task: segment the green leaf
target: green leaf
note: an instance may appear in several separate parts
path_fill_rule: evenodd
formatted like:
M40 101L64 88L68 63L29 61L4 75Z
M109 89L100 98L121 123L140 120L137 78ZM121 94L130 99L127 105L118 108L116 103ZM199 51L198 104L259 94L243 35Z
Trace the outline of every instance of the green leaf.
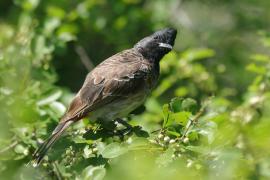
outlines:
M90 149L88 144L86 147L85 145L85 148L83 150L83 157L87 159L87 158L94 157L95 157L95 154L93 154L93 151L91 147Z
M112 143L108 145L107 145L103 151L102 150L101 155L105 158L114 158L119 156L127 152L129 150L127 149L129 148L125 147L119 143Z
M106 147L104 142L98 141L100 142L96 142L96 148L98 149L98 153L100 156Z
M259 62L269 62L270 61L270 57L268 55L262 54L255 54L251 56L251 59Z
M15 146L14 151L19 154L29 155L28 154L29 152L27 148L20 144L19 144Z
M189 140L192 141L198 140L199 138L198 132L194 131L193 131L189 133L188 136Z
M192 112L196 111L197 107L197 103L194 99L190 98L186 98L186 99L179 97L177 97L172 99L169 105L170 105L170 110L174 112L178 112L183 111Z
M58 17L56 18L62 19L64 18L66 13L65 10L59 7L55 6L48 6L46 10L49 16L54 17Z
M175 131L173 131L167 130L166 132L171 135L178 137L181 135L181 134Z
M80 144L93 144L94 141L90 139L88 139L88 140L84 138L81 136L77 136L72 139L75 143Z
M95 167L90 165L90 166L87 167L83 170L82 175L82 179L85 180L101 180L105 177L106 173L106 169L102 166L97 166Z
M78 33L79 30L77 25L75 24L62 24L64 25L60 26L57 32L60 36L61 33L69 33L73 35L77 33Z
M194 99L190 98L187 98L183 100L182 105L182 110L188 111L194 113L195 113L198 107L197 108L197 103Z
M63 116L66 110L66 108L62 103L55 101L53 102L49 105L52 110L56 113L57 117L59 117Z
M178 123L183 126L184 126L186 125L188 121L190 116L191 116L191 112L183 111L182 112L174 113L173 115L174 121Z
M50 36L56 28L60 26L61 23L59 19L54 17L55 18L50 18L46 20L44 25L44 29L43 29L45 34L48 36Z
M266 68L263 66L259 66L254 63L249 64L246 68L248 71L253 72L259 74L265 74L266 72Z
M167 125L170 113L169 106L170 105L166 104L164 105L163 106L163 127L167 127L165 126Z
M182 109L182 104L184 99L180 97L175 97L177 98L173 98L170 103L170 109L174 112L180 112Z
M54 92L45 98L42 99L37 102L38 107L39 106L42 106L47 105L55 101L61 97L62 93L62 91L58 90Z
M39 4L40 0L26 0L21 2L24 2L22 3L22 7L26 10L32 10L36 8Z
M182 96L180 97L186 96L189 92L187 88L185 87L179 87L181 88L177 88L175 91L175 95L178 96Z
M215 55L215 51L211 49L206 48L202 48L200 49L191 49L187 50L182 54L182 58L187 60L188 61L199 60L212 57Z

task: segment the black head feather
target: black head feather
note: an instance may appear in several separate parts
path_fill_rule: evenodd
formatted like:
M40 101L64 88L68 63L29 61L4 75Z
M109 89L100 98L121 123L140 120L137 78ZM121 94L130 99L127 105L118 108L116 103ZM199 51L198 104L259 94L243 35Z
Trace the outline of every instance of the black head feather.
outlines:
M172 28L168 28L158 31L151 35L144 38L137 43L134 47L135 48L146 58L150 60L159 61L160 61L163 56L172 50L176 36L177 32L177 30Z

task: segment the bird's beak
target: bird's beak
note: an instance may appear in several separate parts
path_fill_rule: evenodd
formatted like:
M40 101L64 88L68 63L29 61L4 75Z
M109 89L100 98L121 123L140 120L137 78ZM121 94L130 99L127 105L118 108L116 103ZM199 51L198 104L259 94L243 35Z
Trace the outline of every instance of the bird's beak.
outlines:
M172 45L165 43L159 43L159 47L167 48L168 49L172 50L173 49Z

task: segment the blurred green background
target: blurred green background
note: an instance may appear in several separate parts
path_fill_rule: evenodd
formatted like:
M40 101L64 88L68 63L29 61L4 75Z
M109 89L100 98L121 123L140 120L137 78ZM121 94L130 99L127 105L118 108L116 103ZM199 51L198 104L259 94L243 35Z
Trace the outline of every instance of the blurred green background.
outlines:
M137 179L270 179L270 98L269 94L270 84L269 80L270 76L270 0L264 0L117 0L85 0L59 1L23 0L0 0L0 166L0 175L4 179ZM39 145L51 132L65 111L72 98L80 88L87 73L103 60L118 52L131 47L143 37L165 27L175 27L178 31L174 50L161 61L161 76L158 86L142 107L126 118L134 128L133 132L124 136L124 139L111 135L103 129L102 125L85 119L69 129L66 134L53 148L39 168L33 168L27 164L31 159L31 155ZM122 128L111 126L117 130Z

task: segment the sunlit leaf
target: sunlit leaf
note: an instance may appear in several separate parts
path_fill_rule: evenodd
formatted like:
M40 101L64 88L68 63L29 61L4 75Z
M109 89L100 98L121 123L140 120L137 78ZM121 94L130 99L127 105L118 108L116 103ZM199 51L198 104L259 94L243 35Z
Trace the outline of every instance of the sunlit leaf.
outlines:
M51 103L50 106L57 115L59 117L63 116L66 111L66 108L62 103L55 101Z
M167 104L163 105L163 127L165 127L168 122L170 113L169 106L170 105Z
M263 66L259 66L254 63L249 64L246 68L247 70L258 74L265 74L266 72L266 68Z
M114 158L119 156L127 152L128 150L127 148L120 144L115 142L116 143L112 143L106 146L105 148L101 153L104 158Z
M102 166L93 166L91 165L87 167L83 170L82 175L82 180L103 180L104 176L105 178L106 173L106 169Z
M187 123L192 114L190 113L192 112L183 111L181 112L175 113L172 115L175 121L176 122L183 126L185 126Z
M255 54L251 56L251 59L259 62L269 62L270 61L270 57L268 55L262 54Z
M16 144L14 151L19 154L28 155L29 152L27 148L20 144L18 144L17 146Z
M56 6L49 6L48 8L47 6L47 11L48 15L53 17L57 17L61 19L64 18L65 14L66 14L65 10L60 7Z
M199 60L212 57L215 55L215 51L211 49L203 48L201 49L191 49L186 51L182 54L182 58L188 60L188 61Z
M48 96L38 101L37 104L38 106L42 106L47 105L55 101L61 97L62 93L62 91L58 90L54 92Z

